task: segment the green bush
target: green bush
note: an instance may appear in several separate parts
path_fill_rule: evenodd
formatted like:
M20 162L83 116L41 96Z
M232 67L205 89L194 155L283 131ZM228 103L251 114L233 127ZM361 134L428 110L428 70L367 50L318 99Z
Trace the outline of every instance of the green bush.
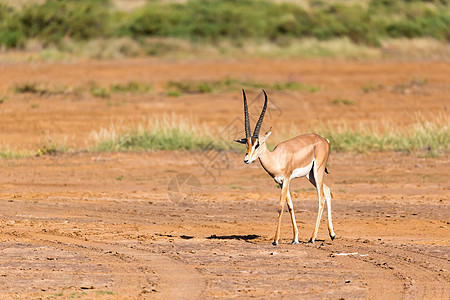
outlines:
M54 44L60 42L65 36L77 40L86 40L97 37L103 36L107 33L108 17L110 14L108 10L108 0L81 0L75 1L53 0L48 0L41 4L35 2L24 7L20 15L20 19L27 37L38 38L46 44Z
M44 45L57 44L65 37L77 40L87 40L103 37L131 37L139 43L148 55L156 55L173 46L159 42L147 44L147 37L170 37L188 39L201 42L216 43L224 39L231 41L239 46L250 39L275 42L282 45L293 39L309 37L325 40L346 37L354 42L378 47L382 38L419 37L431 37L441 40L450 41L450 4L446 1L371 0L365 5L361 5L356 2L347 3L335 1L310 0L310 7L305 9L294 2L283 2L263 0L190 0L185 2L159 1L149 1L143 6L131 11L114 11L109 0L47 0L42 3L32 1L19 11L0 3L0 45L9 48L18 48L23 46L28 38L39 39Z
M17 48L22 47L26 39L26 37L23 31L23 27L18 17L18 13L11 8L3 4L0 4L0 46L3 46L7 48Z

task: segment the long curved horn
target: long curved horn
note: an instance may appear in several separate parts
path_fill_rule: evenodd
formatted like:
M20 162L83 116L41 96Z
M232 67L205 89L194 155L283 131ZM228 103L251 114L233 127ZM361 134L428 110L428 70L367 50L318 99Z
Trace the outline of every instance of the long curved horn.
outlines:
M251 136L251 131L250 127L249 116L247 102L246 95L244 89L242 89L244 101L244 110L245 128L246 137L248 140Z
M265 96L265 100L263 108L258 121L256 125L254 131L253 136L252 138L256 139L259 137L259 133L264 116L267 106L268 98L266 92L263 90L262 90Z

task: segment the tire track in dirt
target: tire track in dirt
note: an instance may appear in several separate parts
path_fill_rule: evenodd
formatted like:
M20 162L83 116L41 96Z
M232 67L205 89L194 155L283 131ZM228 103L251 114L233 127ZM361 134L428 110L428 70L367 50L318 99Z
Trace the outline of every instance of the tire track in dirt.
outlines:
M98 256L99 250L102 254L111 253L122 260L122 264L112 265L109 259L105 263L120 276L119 292L119 296L127 295L131 298L138 296L142 296L151 291L143 290L142 285L148 284L145 274L138 274L138 268L135 260L139 260L143 263L149 263L148 267L155 272L158 278L157 287L157 292L151 294L151 298L156 299L198 299L204 286L203 278L194 268L164 256L139 249L116 243L104 243L91 241L87 241L59 235L40 233L32 233L28 232L26 235L28 241L33 240L42 244L55 245L69 249L76 248L88 253L89 256Z
M351 255L345 256L350 260L357 260L380 269L387 271L390 277L394 276L397 282L399 279L402 283L402 297L418 299L448 299L450 296L450 282L447 274L442 276L435 270L429 267L431 260L435 266L446 266L447 270L449 266L448 259L422 254L406 249L400 249L392 245L384 244L377 244L372 241L362 241L345 238L340 238L340 241L346 244L333 244L333 252L350 253L358 252L358 255ZM377 290L368 297L380 298L380 292L385 292L390 289L390 286L383 286L383 291ZM329 251L328 247L319 247L318 249ZM393 294L387 293L391 299ZM359 255L363 253L364 256Z
M386 269L381 269L367 261L357 258L358 263L355 263L355 258L351 256L340 256L336 260L344 269L351 270L356 273L361 280L367 284L367 293L365 297L367 299L399 299L403 297L402 288L404 283L402 279L397 277ZM314 253L314 255L323 259L326 260L325 256L329 256L330 250L331 249L319 247L311 249L310 254ZM334 243L332 247L333 252L340 252L335 250L336 248Z

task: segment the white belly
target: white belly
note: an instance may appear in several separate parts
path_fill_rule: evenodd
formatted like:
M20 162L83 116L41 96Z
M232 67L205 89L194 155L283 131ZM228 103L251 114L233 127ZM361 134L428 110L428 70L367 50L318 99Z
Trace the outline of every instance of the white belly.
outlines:
M304 167L295 169L292 173L290 177L290 179L302 177L308 174L309 174L310 171L314 162L314 159L310 164Z

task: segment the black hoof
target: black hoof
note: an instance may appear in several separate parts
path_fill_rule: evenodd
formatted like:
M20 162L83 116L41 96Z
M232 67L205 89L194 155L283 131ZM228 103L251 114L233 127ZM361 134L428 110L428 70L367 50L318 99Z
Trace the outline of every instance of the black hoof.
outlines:
M297 241L292 241L292 243L290 244L294 245L300 243Z
M334 240L336 236L334 235L332 236L330 236L332 241Z
M272 244L273 246L277 246L278 244L279 243L274 241Z
M315 243L313 239L311 239L307 242L313 244Z

